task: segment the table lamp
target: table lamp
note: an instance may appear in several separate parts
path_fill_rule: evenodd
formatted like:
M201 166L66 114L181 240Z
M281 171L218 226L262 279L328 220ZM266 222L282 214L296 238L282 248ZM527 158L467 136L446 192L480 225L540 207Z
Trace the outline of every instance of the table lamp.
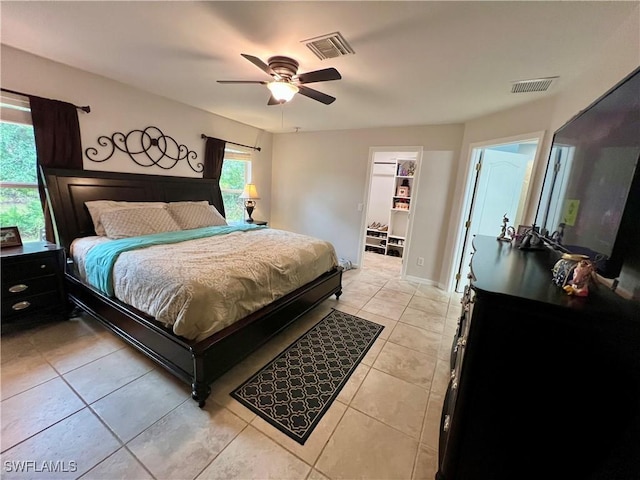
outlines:
M244 205L248 215L248 219L246 220L249 224L253 222L252 214L256 204L255 200L260 199L255 184L249 183L245 185L245 186L240 198L244 199Z

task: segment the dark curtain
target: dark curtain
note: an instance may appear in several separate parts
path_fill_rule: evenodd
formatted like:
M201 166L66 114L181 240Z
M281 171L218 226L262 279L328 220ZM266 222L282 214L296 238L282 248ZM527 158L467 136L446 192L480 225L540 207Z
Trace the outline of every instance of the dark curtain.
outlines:
M30 96L30 104L36 147L37 157L39 192L45 218L46 239L51 242L56 241L52 218L46 197L45 187L41 167L73 169L83 169L80 132L77 109L73 104L34 96Z
M216 179L219 183L222 171L226 142L217 138L207 137L205 148L203 178ZM219 204L222 209L221 214L225 216L223 200L219 189Z

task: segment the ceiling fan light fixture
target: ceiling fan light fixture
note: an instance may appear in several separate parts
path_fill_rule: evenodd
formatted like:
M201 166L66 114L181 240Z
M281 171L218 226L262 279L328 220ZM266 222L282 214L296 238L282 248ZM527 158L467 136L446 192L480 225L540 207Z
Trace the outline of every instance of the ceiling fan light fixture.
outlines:
M290 101L299 90L297 86L291 83L279 81L275 81L273 82L269 82L267 86L275 99L282 102L286 102Z

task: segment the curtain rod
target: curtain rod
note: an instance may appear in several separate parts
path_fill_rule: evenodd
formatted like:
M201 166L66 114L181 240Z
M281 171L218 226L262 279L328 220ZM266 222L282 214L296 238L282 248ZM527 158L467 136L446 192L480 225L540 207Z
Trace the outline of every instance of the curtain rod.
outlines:
M10 93L23 96L30 97L35 95L28 94L21 92L12 90L5 88L0 88L0 90ZM77 109L81 110L89 114L91 110L90 106L78 106L74 105Z
M224 141L227 143L243 147L251 149L258 151L261 151L261 147L255 147L237 143L229 141ZM201 134L201 138L216 138L214 137L210 137L204 134Z

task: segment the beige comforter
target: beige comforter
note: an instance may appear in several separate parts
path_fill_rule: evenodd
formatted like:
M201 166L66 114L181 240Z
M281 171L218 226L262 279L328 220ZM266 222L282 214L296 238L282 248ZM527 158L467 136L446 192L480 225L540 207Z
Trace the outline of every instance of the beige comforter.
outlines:
M189 339L201 340L316 278L338 265L335 250L330 243L312 237L274 229L258 229L187 241L176 244L154 246L122 253L114 265L113 276L115 297L154 317L167 326L172 326L174 332ZM71 252L80 277L86 279L84 259L87 252L97 244L110 240L103 237L87 237L73 241Z

